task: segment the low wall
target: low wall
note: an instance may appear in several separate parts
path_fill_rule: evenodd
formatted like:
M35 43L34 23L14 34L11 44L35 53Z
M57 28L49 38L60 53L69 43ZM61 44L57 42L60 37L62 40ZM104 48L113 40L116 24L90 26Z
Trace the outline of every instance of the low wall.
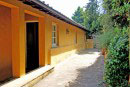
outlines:
M88 48L94 48L94 43L93 39L87 39L86 46Z
M70 51L66 52L65 52L55 56L51 56L51 65L54 66L59 63L63 61L73 54L74 54L78 51L75 50Z
M51 65L54 66L59 63L63 61L72 55L80 51L81 50L85 49L85 47L86 49L85 44L81 44L77 45L65 46L64 47L52 48L51 51Z

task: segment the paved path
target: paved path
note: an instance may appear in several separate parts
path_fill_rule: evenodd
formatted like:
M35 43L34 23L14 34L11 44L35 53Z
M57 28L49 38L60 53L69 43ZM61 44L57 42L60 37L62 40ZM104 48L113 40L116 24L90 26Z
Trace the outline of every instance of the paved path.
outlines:
M67 59L63 62L57 65L53 73L52 73L35 85L33 86L36 87L103 87L103 85L101 84L103 80L102 76L103 78L104 62L103 57L97 49L88 49L90 50L85 50L81 52L78 54L76 54Z

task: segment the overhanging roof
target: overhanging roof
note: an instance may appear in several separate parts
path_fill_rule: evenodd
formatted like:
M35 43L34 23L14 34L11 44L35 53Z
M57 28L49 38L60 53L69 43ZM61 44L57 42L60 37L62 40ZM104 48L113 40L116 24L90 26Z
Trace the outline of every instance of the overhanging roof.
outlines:
M34 8L39 9L39 10L44 12L59 19L70 24L79 28L85 31L88 31L89 32L86 28L78 23L77 23L74 21L70 19L61 13L51 7L48 6L50 5L44 4L46 3L39 1L41 0L19 0L21 1L25 4L32 6Z

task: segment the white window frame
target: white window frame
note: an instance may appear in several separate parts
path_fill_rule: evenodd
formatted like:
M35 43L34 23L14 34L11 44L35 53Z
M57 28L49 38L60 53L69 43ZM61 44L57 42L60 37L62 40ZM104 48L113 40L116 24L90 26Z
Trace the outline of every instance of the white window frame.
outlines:
M57 46L57 25L54 23L52 23L52 48L58 47ZM55 30L54 28L55 26ZM54 34L53 35L53 33L54 33Z

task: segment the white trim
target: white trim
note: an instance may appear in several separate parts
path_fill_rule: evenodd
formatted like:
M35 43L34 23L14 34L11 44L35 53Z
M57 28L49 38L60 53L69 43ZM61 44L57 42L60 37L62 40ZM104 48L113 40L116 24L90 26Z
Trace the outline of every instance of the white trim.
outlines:
M53 22L52 25L52 34L53 32L55 36L52 35L52 48L57 47L57 27L56 23ZM54 28L55 26L55 30Z

